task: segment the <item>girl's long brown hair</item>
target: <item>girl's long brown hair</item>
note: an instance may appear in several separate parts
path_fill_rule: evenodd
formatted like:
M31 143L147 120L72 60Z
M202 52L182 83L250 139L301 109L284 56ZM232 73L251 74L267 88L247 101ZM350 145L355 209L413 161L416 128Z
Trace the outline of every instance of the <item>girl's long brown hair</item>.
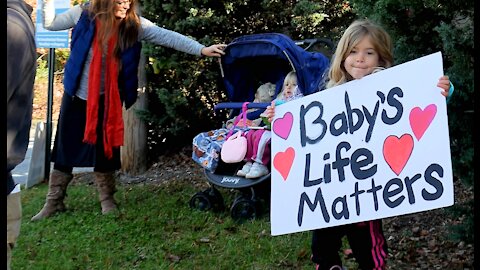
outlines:
M344 64L345 59L356 45L365 37L369 37L372 44L379 55L379 61L380 67L389 68L393 63L393 48L390 36L388 34L381 26L376 24L371 21L365 19L361 19L353 22L345 31L338 43L328 74L328 79L327 88L339 85L351 80L352 78L345 69Z
M101 23L100 29L97 29L97 40L103 45L107 44L109 39L116 29L118 32L118 40L114 50L116 56L119 60L121 52L135 44L138 40L141 29L140 20L139 16L136 14L137 6L137 0L130 0L130 7L127 11L125 19L120 20L115 17L115 12L116 4L115 0L92 0L88 7L89 13L95 20L99 20ZM104 46L100 47L104 49Z

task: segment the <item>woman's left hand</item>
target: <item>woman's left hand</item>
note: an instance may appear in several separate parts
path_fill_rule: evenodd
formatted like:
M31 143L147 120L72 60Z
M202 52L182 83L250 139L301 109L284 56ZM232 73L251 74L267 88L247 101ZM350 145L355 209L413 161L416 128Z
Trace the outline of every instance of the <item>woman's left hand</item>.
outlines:
M227 45L225 44L213 44L215 45L210 45L212 46L202 48L201 53L203 55L211 57L220 57L225 54L224 50Z

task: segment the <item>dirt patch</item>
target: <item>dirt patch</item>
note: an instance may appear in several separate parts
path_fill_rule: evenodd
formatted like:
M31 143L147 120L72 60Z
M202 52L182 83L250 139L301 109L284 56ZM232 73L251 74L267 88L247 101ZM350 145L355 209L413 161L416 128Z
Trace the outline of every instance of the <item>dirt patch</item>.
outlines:
M32 116L33 122L42 121L46 122L47 118L48 107L49 97L49 92L50 92L52 103L51 109L52 115L52 122L56 123L59 114L62 96L63 96L63 88L62 77L59 75L57 75L53 84L52 83L53 89L49 89L48 83L47 79L36 79L34 87L34 98Z

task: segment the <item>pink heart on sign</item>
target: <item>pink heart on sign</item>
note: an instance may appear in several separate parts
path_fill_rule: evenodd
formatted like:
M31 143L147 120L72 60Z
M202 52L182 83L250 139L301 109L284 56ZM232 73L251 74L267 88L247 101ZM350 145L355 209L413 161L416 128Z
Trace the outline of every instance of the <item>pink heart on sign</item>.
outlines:
M409 134L404 134L399 138L393 135L388 136L384 141L383 150L384 159L390 167L398 176L401 172L405 166L413 150L413 137Z
M273 124L273 129L274 133L278 135L280 137L286 140L288 137L290 133L292 127L293 121L293 115L289 112L287 112L284 116L284 117L276 119Z
M292 147L288 147L285 152L278 152L275 156L273 160L273 164L275 168L282 176L284 180L285 181L286 181L293 163L295 156L295 151Z
M437 111L437 108L435 104L430 104L423 110L418 107L413 108L410 113L409 117L410 123L410 125L414 134L418 141L420 139L428 128L435 116Z

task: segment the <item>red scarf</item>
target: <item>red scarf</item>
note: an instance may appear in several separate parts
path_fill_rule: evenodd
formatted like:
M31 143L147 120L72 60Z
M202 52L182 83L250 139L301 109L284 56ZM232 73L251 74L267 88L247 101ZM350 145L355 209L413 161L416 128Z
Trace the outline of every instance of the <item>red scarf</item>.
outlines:
M112 149L123 145L124 133L124 128L122 116L122 104L120 98L118 87L118 61L115 57L113 51L118 38L118 32L115 31L109 39L108 44L107 52L105 56L104 97L103 134L104 153L107 158L111 159L113 155ZM98 115L100 92L100 87L102 67L102 49L97 40L97 34L95 33L92 45L93 53L89 71L88 94L87 102L86 123L83 142L96 145L97 137L96 129L98 124ZM98 19L96 22L96 29L100 29L100 23Z

